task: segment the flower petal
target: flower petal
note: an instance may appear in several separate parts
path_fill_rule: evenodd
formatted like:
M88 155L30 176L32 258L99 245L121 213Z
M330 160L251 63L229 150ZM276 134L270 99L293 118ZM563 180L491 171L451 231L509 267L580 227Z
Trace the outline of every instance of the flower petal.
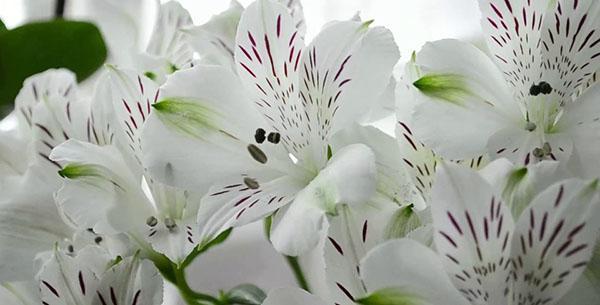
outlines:
M534 304L537 300L551 304L559 300L569 289L582 273L591 257L600 227L600 201L598 189L598 181L586 182L576 179L569 179L555 184L538 195L523 213L516 225L511 251L513 270L512 275L514 280L513 289L513 295L518 299L525 297L532 298Z
M509 243L514 225L510 211L501 198L489 184L475 171L451 164L442 164L438 169L435 183L432 192L431 210L435 232L434 237L436 247L441 256L445 269L463 296L473 302L505 303L507 293L510 288L506 282L509 270L503 266L509 263L510 248ZM480 290L481 294L471 293Z
M162 100L157 103L144 127L141 140L144 156L143 163L150 171L152 177L167 184L189 189L205 190L216 181L239 175L244 172L253 172L275 168L285 172L291 172L292 163L282 146L271 143L256 142L255 133L260 128L265 128L267 125L250 103L235 75L221 67L199 66L175 73L161 89ZM194 158L190 158L190 152L194 152Z
M362 126L354 124L349 127L336 133L331 140L331 147L334 152L339 150L346 146L353 144L365 144L374 151L377 171L377 195L370 201L382 201L393 202L397 205L407 205L411 204L418 210L425 209L425 203L418 191L418 187L415 186L406 169L406 163L399 158L401 154L396 140L374 127L368 126Z
M376 204L368 203L363 206L351 207L344 205L338 209L338 216L329 218L329 226L324 247L327 283L335 303L353 305L353 300L367 293L362 282L359 271L360 260L364 257L369 250L384 240L387 226L397 209L396 205L389 202L385 204Z
M40 304L40 299L38 289L33 282L28 281L26 282L7 282L3 283L0 287L0 302L5 305L35 305Z
M380 106L371 102L377 100L388 86L393 68L399 57L399 52L392 35L388 29L381 27L369 28L370 22L343 21L333 23L325 27L306 48L303 52L299 67L300 71L299 80L300 96L309 128L302 133L309 134L314 160L326 160L326 142L329 135L343 129L367 114L371 109Z
M258 220L292 201L298 192L303 186L302 182L286 176L272 177L259 174L248 173L226 179L212 186L202 200L199 210L197 222L200 226L200 243L209 242L219 234L232 227L239 226Z
M307 123L301 112L303 107L298 98L299 87L298 80L300 59L304 43L287 8L270 0L259 0L248 6L241 17L236 38L235 58L238 74L250 94L251 100L255 102L259 111L264 115L271 127L281 134L281 140L290 152L299 153L307 144L307 135L303 133Z
M130 171L120 152L113 146L98 146L91 144L72 140L65 143L55 149L52 154L53 160L68 163L59 173L66 179L62 188L57 192L56 197L57 204L68 220L78 228L95 228L98 233L117 233L143 230L147 217L155 214L152 205L142 191L140 179Z
M415 110L413 122L417 137L436 152L446 158L459 160L472 158L484 154L488 138L498 130L506 126L511 126L523 119L518 107L514 102L499 71L485 54L473 46L456 40L447 39L426 44L417 56L416 61L423 74L420 78L413 83L421 92L420 98L422 102Z
M321 232L325 229L326 213L335 214L337 209L344 204L351 206L359 206L364 204L374 195L376 184L375 177L376 173L375 158L372 151L363 144L353 144L343 148L334 154L326 167L302 190L296 196L293 203L284 211L279 212L272 227L271 240L276 250L291 256L297 256L305 253L316 246L320 238Z
M46 172L45 168L28 171L21 184L15 186L19 189L7 199L3 199L0 203L0 245L0 282L30 280L34 274L33 264L34 258L37 253L50 250L55 242L71 237L72 231L62 220L58 213L52 197L53 188L59 186L52 180L44 179Z
M188 11L183 8L178 2L171 1L161 5L159 12L158 18L154 27L154 32L146 50L148 54L163 58L176 69L182 69L191 67L193 56L193 51L187 43L186 37L180 30L185 27L193 24L191 17Z
M228 9L213 17L206 23L202 25L183 30L188 35L191 46L201 55L201 63L220 65L232 71L235 71L234 54L236 32L241 15L244 9L236 0L232 0Z
M398 240L392 240L380 245L371 251L363 261L360 269L368 292L375 292L382 289L396 288L409 293L422 300L424 304L447 304L466 305L470 304L465 298L460 295L446 274L438 256L430 249L411 239L402 239Z
M101 248L91 246L84 249L74 257L67 255L56 248L47 261L45 261L39 272L36 276L36 279L39 283L40 292L43 303L51 305L90 304L96 296L95 292L100 282L100 276L93 266L98 266L102 265L107 266L109 259L106 254Z
M108 301L110 299L113 304L130 304L135 305L140 304L158 305L162 304L163 298L163 279L153 263L147 260L142 260L136 256L125 258L125 259L105 272L102 277L94 299ZM103 304L102 301L96 304Z
M600 174L600 166L595 161L600 152L600 121L599 117L600 110L597 102L600 97L600 85L596 84L587 89L576 101L565 106L563 114L558 123L556 128L560 131L573 142L573 150L569 164L569 168L580 176L588 178L598 177Z

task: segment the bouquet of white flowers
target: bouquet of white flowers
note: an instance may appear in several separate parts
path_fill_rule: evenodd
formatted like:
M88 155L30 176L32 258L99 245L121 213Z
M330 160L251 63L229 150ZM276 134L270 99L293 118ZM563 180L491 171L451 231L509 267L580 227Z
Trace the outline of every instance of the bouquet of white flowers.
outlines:
M360 18L330 22L308 42L302 4L296 0L257 0L245 8L236 2L204 24L195 26L188 11L177 2L89 0L79 2L57 1L56 12L68 20L40 21L9 30L0 24L0 100L10 112L0 125L0 303L8 305L163 305L164 287L172 286L187 305L355 305L504 305L597 304L600 293L600 136L600 87L595 77L600 65L600 1L591 0L479 0L486 49L451 38L427 43L401 66L393 31ZM216 295L191 287L188 266L210 249L226 241L233 229L261 220L273 248L287 259L300 288L286 287L265 291L252 283L238 283ZM374 126L376 120L395 115L395 138ZM316 259L298 260L309 255Z

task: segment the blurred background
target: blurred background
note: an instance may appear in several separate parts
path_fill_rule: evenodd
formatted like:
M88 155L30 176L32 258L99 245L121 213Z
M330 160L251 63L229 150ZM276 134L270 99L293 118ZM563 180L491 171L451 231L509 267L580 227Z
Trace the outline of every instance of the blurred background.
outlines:
M376 25L383 25L391 29L402 54L401 62L408 60L412 51L418 51L425 42L443 38L458 38L479 44L480 40L479 11L475 0L306 0L302 1L307 27L307 39L310 40L326 22L333 20L343 20L351 18L358 12L363 20L374 19ZM294 279L283 258L274 251L264 236L262 223L257 223L234 231L229 240L224 244L213 249L198 259L189 269L188 276L193 287L203 291L215 293L222 289L227 289L241 283L250 282L266 290L277 287L296 285ZM55 12L56 0L0 0L0 18L9 30L27 22L52 18ZM189 11L195 24L199 25L209 20L211 16L219 13L229 7L229 0L178 0ZM313 279L313 288L318 289L319 270L308 270L308 277ZM87 1L83 0L67 0L68 5L77 6ZM252 0L238 0L242 5L247 6ZM387 122L381 122L383 126L395 123L393 119ZM176 304L176 296L170 296L174 299L167 303ZM151 27L150 19L147 26Z

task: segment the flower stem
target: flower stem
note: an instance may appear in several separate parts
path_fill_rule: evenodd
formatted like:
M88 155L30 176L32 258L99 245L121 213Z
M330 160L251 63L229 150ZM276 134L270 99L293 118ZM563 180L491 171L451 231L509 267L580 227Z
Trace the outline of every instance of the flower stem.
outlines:
M297 283L298 283L299 287L309 292L310 292L310 288L299 263L297 257L287 256L285 256L287 262L293 273Z

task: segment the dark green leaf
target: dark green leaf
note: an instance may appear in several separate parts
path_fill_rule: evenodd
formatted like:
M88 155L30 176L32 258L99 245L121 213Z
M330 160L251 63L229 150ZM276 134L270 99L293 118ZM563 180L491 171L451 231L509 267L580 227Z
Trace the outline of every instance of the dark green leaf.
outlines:
M0 20L0 33L6 31L7 29L5 25L1 19Z
M107 56L107 49L98 28L91 23L59 20L44 22L32 23L8 31L0 32L0 105L6 105L13 102L25 79L34 74L53 68L66 68L74 72L77 76L78 81L85 79L96 71L104 62Z

